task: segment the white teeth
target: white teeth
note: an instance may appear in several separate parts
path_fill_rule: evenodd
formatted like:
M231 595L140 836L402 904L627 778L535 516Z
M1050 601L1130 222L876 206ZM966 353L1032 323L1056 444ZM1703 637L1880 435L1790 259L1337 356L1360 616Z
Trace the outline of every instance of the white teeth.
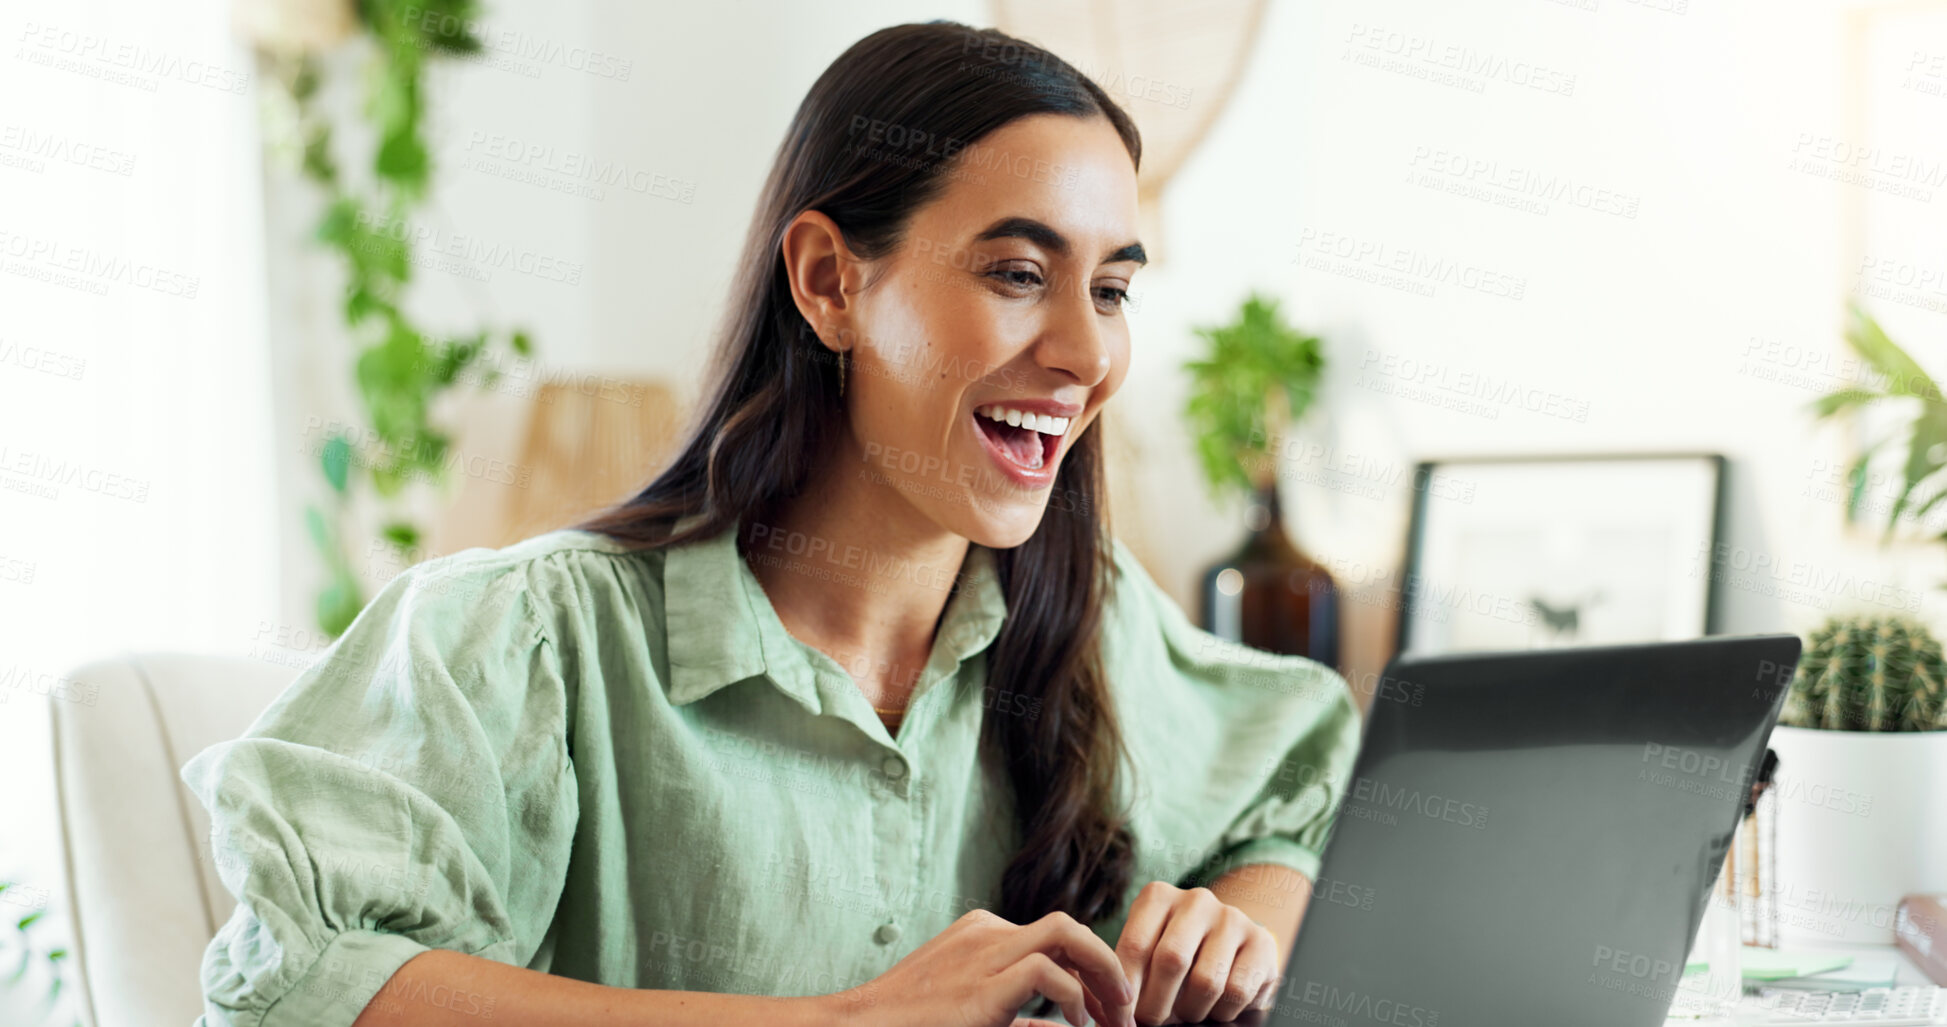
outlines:
M1025 426L1040 433L1058 436L1064 435L1071 422L1070 418L1027 412L995 404L976 409L980 415L1015 426Z

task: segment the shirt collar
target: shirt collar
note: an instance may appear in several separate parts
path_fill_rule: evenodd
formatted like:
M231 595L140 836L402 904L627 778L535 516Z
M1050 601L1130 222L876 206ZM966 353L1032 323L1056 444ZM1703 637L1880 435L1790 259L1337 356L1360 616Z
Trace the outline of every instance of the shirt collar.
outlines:
M736 545L742 521L711 537L666 549L664 562L664 601L670 670L669 699L676 706L696 701L730 684L761 675L815 714L829 712L838 688L857 693L853 682L834 661L791 636ZM949 596L926 672L951 671L994 641L1007 611L992 549L971 543L955 591ZM675 528L682 530L703 519L701 513L679 519ZM867 573L854 568L849 570L833 563L835 573Z

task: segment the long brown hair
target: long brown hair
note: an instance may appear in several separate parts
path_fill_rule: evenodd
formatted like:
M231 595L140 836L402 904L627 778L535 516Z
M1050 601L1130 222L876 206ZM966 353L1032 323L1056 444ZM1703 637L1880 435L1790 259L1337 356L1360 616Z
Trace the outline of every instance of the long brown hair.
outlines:
M785 228L802 211L816 209L834 220L852 251L869 261L898 246L912 212L940 194L956 154L983 160L975 142L1014 119L1037 113L1108 118L1137 164L1141 141L1132 120L1096 84L1056 56L996 30L936 21L881 29L849 47L817 80L798 109L775 159L747 236L705 399L675 459L635 496L572 526L643 547L672 546L706 538L800 497L845 423L836 366L794 305L780 248ZM994 687L1040 701L1036 717L988 711L981 738L1010 778L1024 844L1003 874L1000 916L1022 924L1059 909L1088 924L1118 911L1133 874L1134 840L1114 799L1124 749L1099 651L1100 613L1113 583L1098 418L1067 452L1052 489L1063 501L1024 544L994 553L1008 614L988 656L987 674ZM701 513L699 523L677 533L676 520Z

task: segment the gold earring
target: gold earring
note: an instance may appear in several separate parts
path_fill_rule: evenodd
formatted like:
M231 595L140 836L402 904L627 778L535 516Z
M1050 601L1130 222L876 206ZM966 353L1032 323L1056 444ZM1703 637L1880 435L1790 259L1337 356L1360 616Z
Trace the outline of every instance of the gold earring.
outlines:
M842 349L838 351L838 373L839 395L843 397L845 390L846 368L846 351Z

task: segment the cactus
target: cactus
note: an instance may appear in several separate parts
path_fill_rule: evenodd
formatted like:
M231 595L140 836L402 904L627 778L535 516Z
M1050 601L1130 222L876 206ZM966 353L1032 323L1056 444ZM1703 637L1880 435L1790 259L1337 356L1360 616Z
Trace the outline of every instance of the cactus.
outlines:
M1812 633L1797 669L1779 722L1790 726L1851 731L1915 731L1947 729L1947 665L1941 645L1920 623L1903 615L1834 617Z

